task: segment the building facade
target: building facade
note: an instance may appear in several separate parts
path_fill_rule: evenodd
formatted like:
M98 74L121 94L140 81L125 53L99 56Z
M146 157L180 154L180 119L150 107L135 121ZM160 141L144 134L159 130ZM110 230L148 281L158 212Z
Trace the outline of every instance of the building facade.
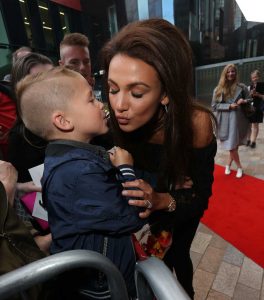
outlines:
M65 33L72 32L81 32L87 35L90 41L90 52L92 61L93 71L99 75L98 53L105 42L125 25L136 20L158 17L166 19L177 26L184 32L192 47L194 55L194 64L197 68L208 64L208 71L211 64L221 64L228 61L248 59L252 62L256 56L259 63L264 55L264 23L247 22L235 0L95 0L0 0L0 76L9 72L12 52L20 46L31 46L34 50L47 55L57 61L59 44ZM202 80L198 80L200 86ZM195 73L199 78L199 73ZM203 68L203 77L205 72Z
M29 46L35 51L39 52L48 56L56 62L58 55L59 44L65 33L74 32L83 32L82 8L79 0L0 0L0 72L1 80L3 75L10 72L11 57L13 51L22 46Z

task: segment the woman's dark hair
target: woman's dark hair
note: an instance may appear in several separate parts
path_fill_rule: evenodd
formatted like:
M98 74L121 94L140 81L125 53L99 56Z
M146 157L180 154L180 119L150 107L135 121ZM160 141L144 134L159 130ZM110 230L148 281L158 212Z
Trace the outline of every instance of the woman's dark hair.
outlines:
M13 65L12 67L11 76L11 85L12 89L13 97L15 100L18 107L18 105L16 99L16 95L15 91L17 83L27 75L30 74L30 70L35 66L41 64L45 65L48 64L54 65L51 59L46 56L39 53L30 53L26 55L17 59ZM21 135L25 137L24 130L25 130L23 122L21 119L18 108L17 106L17 119L13 127L13 131L18 131ZM38 142L42 145L43 144L43 140L37 137L37 142L35 141L35 137L31 138L32 141L34 138L34 144L37 144ZM33 136L33 134L28 131L30 133L29 134Z
M164 128L164 146L165 150L164 163L164 172L168 175L169 181L173 186L177 182L182 182L188 171L188 164L193 146L193 138L192 117L194 106L192 98L193 76L192 55L192 51L190 46L183 34L173 25L167 21L162 19L150 19L131 23L126 26L104 46L101 53L103 66L106 73L106 80L108 76L109 65L113 57L118 54L122 54L134 58L140 59L155 69L159 77L161 84L163 93L169 98L168 113L164 113L164 108L160 104L160 112L144 127L149 127L146 131L145 142L157 129ZM115 118L113 111L109 105L111 117L111 123L114 133L115 143L129 150L134 155L133 147L129 147L133 141L134 133L128 134L121 131ZM137 130L141 132L145 130L141 128ZM134 139L134 143L138 143L138 140Z
M16 84L27 75L30 73L31 68L32 68L37 65L42 64L44 65L49 64L53 65L53 63L51 59L46 56L39 53L30 53L18 59L17 59L12 68L11 75L11 83L13 90L15 90Z

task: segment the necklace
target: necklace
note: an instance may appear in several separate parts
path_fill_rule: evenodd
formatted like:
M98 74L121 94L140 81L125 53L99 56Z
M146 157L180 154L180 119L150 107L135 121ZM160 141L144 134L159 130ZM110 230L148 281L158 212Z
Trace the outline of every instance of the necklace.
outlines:
M46 147L46 143L45 141L45 145L37 145L32 143L26 135L26 132L25 127L24 125L22 131L23 137L28 144L37 149L43 149Z

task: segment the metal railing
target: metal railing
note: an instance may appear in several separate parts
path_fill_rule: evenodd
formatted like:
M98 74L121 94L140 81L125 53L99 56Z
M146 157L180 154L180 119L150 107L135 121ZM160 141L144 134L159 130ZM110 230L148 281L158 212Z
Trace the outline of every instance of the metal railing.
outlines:
M106 275L112 300L129 300L126 288L125 282L120 272L112 262L106 257L99 253L88 250L72 250L52 255L34 262L1 276L0 277L0 299L3 300L13 295L23 291L35 285L46 281L66 271L82 267L96 269L102 272ZM137 263L135 270L135 278L138 300L153 300L153 295L159 300L188 300L190 299L179 283L176 278L159 258L151 257L146 260Z
M84 267L96 269L102 272L106 275L112 300L128 300L128 296L126 288L125 282L120 272L114 264L106 257L99 253L88 250L72 250L52 255L34 262L1 276L0 277L0 299L3 300L13 295L23 291L35 285L36 284L44 282L66 271L77 268Z
M135 279L136 283L137 295L139 300L153 300L153 293L157 300L188 300L190 299L182 287L179 283L176 278L167 267L164 262L159 259L155 257L151 257L146 260L138 262L135 269Z

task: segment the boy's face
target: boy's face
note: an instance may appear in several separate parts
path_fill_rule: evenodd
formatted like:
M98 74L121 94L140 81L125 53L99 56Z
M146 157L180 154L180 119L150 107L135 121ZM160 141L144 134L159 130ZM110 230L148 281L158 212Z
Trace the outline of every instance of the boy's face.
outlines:
M105 134L108 130L107 123L107 119L103 107L103 103L96 100L93 94L92 89L83 78L79 77L74 79L72 83L75 87L75 91L74 99L70 100L68 105L66 114L68 119L70 119L74 127L73 133L76 140L87 142L97 135Z

